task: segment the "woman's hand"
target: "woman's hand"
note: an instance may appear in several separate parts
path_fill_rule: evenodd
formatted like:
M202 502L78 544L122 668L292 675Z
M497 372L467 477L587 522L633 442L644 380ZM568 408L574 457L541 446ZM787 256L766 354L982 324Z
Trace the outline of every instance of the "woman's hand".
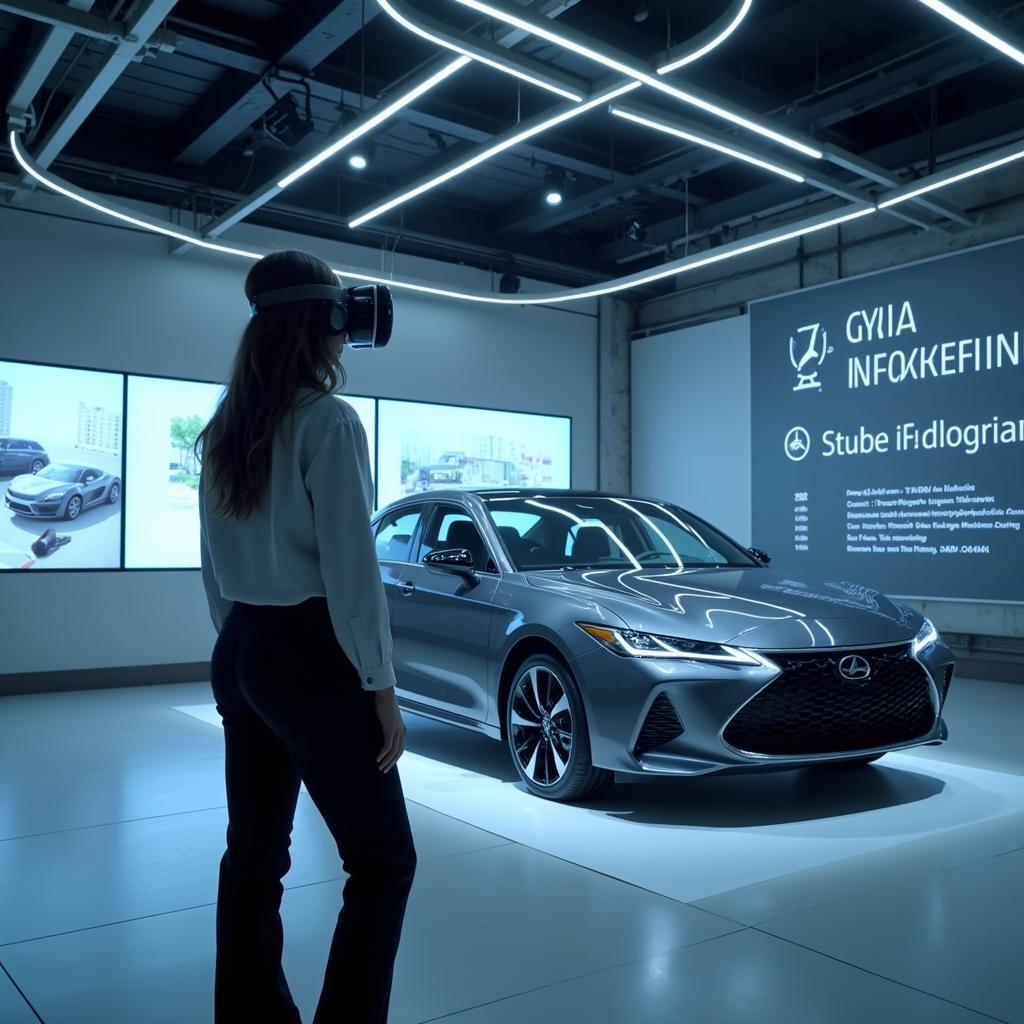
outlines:
M397 700L395 689L391 687L374 693L375 708L384 734L384 744L377 758L378 766L382 772L387 773L397 762L404 752L406 733L406 729Z

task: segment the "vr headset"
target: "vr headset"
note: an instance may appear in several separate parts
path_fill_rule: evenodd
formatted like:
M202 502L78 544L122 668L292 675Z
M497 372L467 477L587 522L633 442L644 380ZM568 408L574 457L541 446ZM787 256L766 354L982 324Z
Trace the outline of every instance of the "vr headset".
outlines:
M323 300L319 323L320 329L327 334L348 333L347 346L353 348L372 348L383 347L390 341L393 325L393 305L390 291L385 285L373 284L345 288L338 286L309 284L270 290L253 296L250 303L252 315L274 306L300 301Z

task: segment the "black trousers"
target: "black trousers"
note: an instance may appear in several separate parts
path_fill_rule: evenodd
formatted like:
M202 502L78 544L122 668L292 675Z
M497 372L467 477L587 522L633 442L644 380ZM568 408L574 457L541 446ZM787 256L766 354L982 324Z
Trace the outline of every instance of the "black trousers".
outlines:
M347 880L314 1024L386 1024L394 963L417 859L397 768L383 775L375 764L383 739L371 693L362 690L358 674L335 639L324 598L315 598L288 607L235 604L221 630L212 656L212 684L225 735L228 815L227 846L220 868L216 932L215 1020L219 1024L296 1024L301 1020L282 970L283 929L279 911L284 877L290 866L290 835L301 779L337 843Z

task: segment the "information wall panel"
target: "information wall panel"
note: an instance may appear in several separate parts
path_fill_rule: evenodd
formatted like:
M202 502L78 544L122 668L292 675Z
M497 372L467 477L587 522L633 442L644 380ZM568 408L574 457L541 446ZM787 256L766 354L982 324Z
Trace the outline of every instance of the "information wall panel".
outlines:
M379 410L378 507L384 506L400 497L428 490L519 487L562 488L571 486L571 418L411 402L381 400Z
M109 569L121 566L121 528L123 485L122 448L124 381L120 374L0 360L0 486L4 495L0 520L0 569Z
M753 541L774 555L780 567L860 581L896 595L999 601L1024 601L1019 568L1024 558L1024 294L1020 280L1024 243L1017 240L751 305L752 377Z
M132 483L132 495L126 504L125 567L131 569L198 568L200 563L198 502L199 464L192 451L195 440L217 407L224 385L173 379L132 376L128 377L127 477ZM347 396L343 399L354 407L367 433L372 467L375 435L375 399Z

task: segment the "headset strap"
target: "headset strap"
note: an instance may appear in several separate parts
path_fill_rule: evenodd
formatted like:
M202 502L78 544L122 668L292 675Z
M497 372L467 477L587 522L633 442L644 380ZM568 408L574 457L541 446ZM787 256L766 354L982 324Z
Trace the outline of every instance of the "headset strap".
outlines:
M255 312L276 305L306 300L329 300L342 302L346 300L346 289L338 286L311 284L293 286L270 290L253 296L250 302Z

